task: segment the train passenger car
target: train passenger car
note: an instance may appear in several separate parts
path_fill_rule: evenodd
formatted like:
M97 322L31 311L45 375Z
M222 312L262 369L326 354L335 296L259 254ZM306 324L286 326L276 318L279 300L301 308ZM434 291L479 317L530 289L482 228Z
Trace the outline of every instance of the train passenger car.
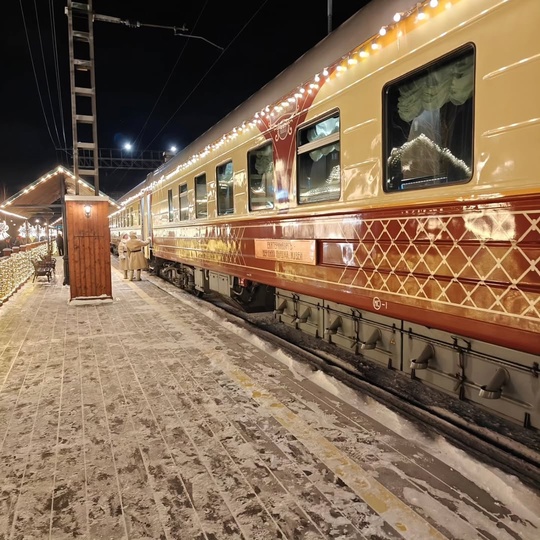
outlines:
M474 404L512 421L536 429L540 428L539 356L540 352L540 179L535 157L540 139L540 101L536 94L540 81L540 3L536 0L374 0L300 59L148 178L143 197L151 196L153 250L161 275L185 288L198 292L215 291L235 299L247 309L266 309L270 302L279 320Z
M145 180L128 192L117 201L121 208L109 216L110 236L110 250L113 255L118 255L118 246L121 236L132 231L136 232L139 238L144 239L148 238L151 234L151 226L149 217L150 213L149 208L149 196L144 197L143 192L145 185ZM146 256L150 257L149 248L145 246Z

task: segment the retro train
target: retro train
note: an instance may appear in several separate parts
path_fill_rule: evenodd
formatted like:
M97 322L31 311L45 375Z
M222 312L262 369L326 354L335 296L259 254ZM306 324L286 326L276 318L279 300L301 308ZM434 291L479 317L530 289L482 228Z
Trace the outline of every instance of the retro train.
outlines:
M540 3L536 0L374 0L236 109L158 169L119 201L123 208L110 216L112 243L124 231L136 229L152 238L150 255L159 275L183 288L199 294L214 290L249 310L274 310L277 324L289 325L498 415L533 429L540 429L540 177L536 159L540 140L540 40Z

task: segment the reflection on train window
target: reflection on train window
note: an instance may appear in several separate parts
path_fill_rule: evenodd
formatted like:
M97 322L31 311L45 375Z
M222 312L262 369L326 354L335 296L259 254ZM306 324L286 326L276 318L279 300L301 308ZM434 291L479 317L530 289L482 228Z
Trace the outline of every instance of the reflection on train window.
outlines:
M340 162L340 124L339 113L335 113L330 117L326 118L299 130L298 137L298 157L297 161L298 177L298 200L299 204L336 200L340 199L341 187Z
M386 134L386 156L385 191L414 189L470 180L472 173L474 63L474 50L469 46L466 51L431 66L386 88L385 118Z
M266 209L270 209L274 207L274 171L273 148L271 142L259 148L248 152L248 178L249 200L249 210L254 211Z
M168 193L168 221L171 222L174 220L174 209L173 194L173 190L169 188Z
M195 194L196 204L195 208L196 212L196 218L204 218L208 216L207 207L207 193L206 174L203 174L195 178Z
M218 215L230 214L234 213L234 203L233 180L233 167L232 160L217 167L216 168L217 203Z
M179 187L179 208L180 220L189 220L188 207L188 193L187 184L181 184Z

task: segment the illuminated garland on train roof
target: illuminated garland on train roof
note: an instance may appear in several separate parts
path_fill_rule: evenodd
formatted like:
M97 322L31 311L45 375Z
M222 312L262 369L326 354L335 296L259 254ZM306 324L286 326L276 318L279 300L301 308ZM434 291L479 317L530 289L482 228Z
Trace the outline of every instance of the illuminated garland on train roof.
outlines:
M373 36L331 65L324 68L320 73L316 73L311 81L306 82L299 86L290 97L284 96L278 103L268 105L254 115L253 119L246 121L228 133L223 135L218 141L205 147L202 151L192 156L169 173L154 181L135 195L120 203L123 207L151 192L161 183L168 180L182 170L186 169L236 137L245 130L254 127L262 122L261 118L267 116L273 117L287 107L319 87L322 76L327 80L331 78L334 73L337 78L351 67L368 58L372 53L382 49L381 38L385 38L385 45L391 43L401 37L403 33L399 27L411 21L415 24L427 21L430 16L429 9L435 14L451 8L461 0L424 0L417 3L405 12L396 13L393 17L393 22L381 27L378 33ZM115 215L119 211L110 215Z

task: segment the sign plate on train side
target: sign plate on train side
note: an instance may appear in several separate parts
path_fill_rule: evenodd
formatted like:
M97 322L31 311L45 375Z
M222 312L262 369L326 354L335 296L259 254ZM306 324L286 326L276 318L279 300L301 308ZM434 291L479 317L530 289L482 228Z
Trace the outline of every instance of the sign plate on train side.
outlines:
M288 262L294 262L312 265L316 264L316 240L293 240L281 239L279 240L255 239L255 258L265 259Z

